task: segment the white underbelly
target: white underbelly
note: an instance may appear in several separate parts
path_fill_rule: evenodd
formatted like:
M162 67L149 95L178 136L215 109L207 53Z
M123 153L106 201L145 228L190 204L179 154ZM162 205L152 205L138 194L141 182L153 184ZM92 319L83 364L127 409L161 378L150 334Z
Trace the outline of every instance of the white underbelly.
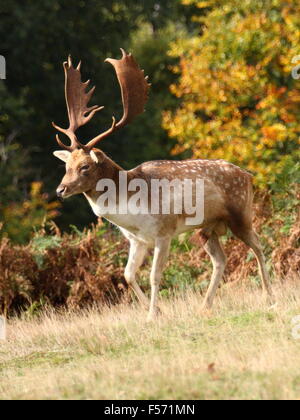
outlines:
M126 219L122 219L119 214L117 218L113 216L103 216L112 223L119 227L125 237L129 240L133 238L139 241L141 241L151 246L155 244L155 240L159 237L166 236L174 237L179 234L195 228L199 228L201 226L194 226L186 225L184 222L180 223L179 221L175 229L170 229L170 231L161 231L161 227L162 223L158 221L161 216L141 215L126 215Z
M150 245L154 244L157 237L162 236L170 236L172 237L189 230L200 226L196 226L186 225L183 218L180 222L176 215L172 228L168 229L161 229L168 223L167 219L169 216L162 215L140 214L133 214L129 213L123 214L107 214L94 202L88 199L89 202L95 214L99 217L103 217L115 225L118 226L125 236L129 239L134 238Z
M153 244L159 233L158 224L158 219L151 215L132 215L105 215L104 217L112 223L119 227L126 237L130 239L126 233L128 232L132 236L139 240L149 244Z

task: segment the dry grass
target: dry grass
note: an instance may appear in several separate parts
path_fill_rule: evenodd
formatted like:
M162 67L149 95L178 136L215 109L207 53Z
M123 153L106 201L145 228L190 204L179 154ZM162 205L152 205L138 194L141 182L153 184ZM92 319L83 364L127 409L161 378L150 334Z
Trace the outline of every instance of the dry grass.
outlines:
M0 398L5 399L210 399L283 399L300 398L300 341L291 337L291 317L300 314L300 296L298 282L274 285L278 305L270 309L260 289L248 284L226 285L220 290L211 314L200 314L199 310L202 297L192 294L161 301L162 315L155 324L145 324L145 312L137 306L120 305L100 311L96 309L74 313L68 312L57 314L51 309L39 318L10 320L8 327L8 342L0 342Z

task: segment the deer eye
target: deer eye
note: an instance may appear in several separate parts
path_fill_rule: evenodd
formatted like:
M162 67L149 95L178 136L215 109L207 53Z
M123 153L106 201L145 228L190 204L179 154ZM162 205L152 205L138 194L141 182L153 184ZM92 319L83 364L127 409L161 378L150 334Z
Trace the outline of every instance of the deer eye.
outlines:
M80 167L80 172L82 172L86 171L91 167L88 165L82 165L84 166Z

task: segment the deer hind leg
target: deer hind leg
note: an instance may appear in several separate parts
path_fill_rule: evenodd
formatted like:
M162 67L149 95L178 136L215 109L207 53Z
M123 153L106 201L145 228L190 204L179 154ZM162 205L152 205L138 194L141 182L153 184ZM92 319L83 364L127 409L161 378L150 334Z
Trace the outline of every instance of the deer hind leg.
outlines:
M150 321L154 319L158 311L157 305L157 301L160 281L162 276L163 269L168 257L171 240L168 236L167 238L157 238L155 244L154 255L153 260L150 277L151 289L151 298L150 307L147 320Z
M206 294L203 305L203 309L207 309L211 308L217 289L222 279L226 264L226 256L218 238L217 233L213 232L208 239L204 246L205 251L209 254L213 265L213 271L209 287Z
M138 270L144 261L147 250L148 249L146 245L142 243L135 240L130 240L130 249L129 254L128 261L126 266L124 275L127 283L131 289L135 294L142 305L148 308L149 306L149 301L141 289L136 280L136 274Z
M272 296L272 292L270 284L270 280L268 272L266 266L265 260L260 241L258 236L253 229L248 230L236 233L237 236L247 245L252 249L256 257L258 264L260 275L262 282L263 288L268 294L268 295Z

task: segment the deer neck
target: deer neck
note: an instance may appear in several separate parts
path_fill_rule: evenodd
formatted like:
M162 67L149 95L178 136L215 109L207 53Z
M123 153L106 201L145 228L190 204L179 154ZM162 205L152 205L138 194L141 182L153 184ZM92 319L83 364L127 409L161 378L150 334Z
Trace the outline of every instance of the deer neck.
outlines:
M97 187L99 181L102 180L107 179L112 181L115 187L116 197L116 204L118 208L120 197L122 198L120 192L124 190L124 183L121 187L120 182L120 175L121 171L124 179L125 176L126 182L126 191L127 189L128 183L132 177L120 166L105 155L103 160L99 164L99 169L95 173L95 180L94 187L90 190L84 193L84 194L92 208L94 212L98 217L102 216L115 223L115 214L103 214L101 207L98 200L103 191L99 191Z

